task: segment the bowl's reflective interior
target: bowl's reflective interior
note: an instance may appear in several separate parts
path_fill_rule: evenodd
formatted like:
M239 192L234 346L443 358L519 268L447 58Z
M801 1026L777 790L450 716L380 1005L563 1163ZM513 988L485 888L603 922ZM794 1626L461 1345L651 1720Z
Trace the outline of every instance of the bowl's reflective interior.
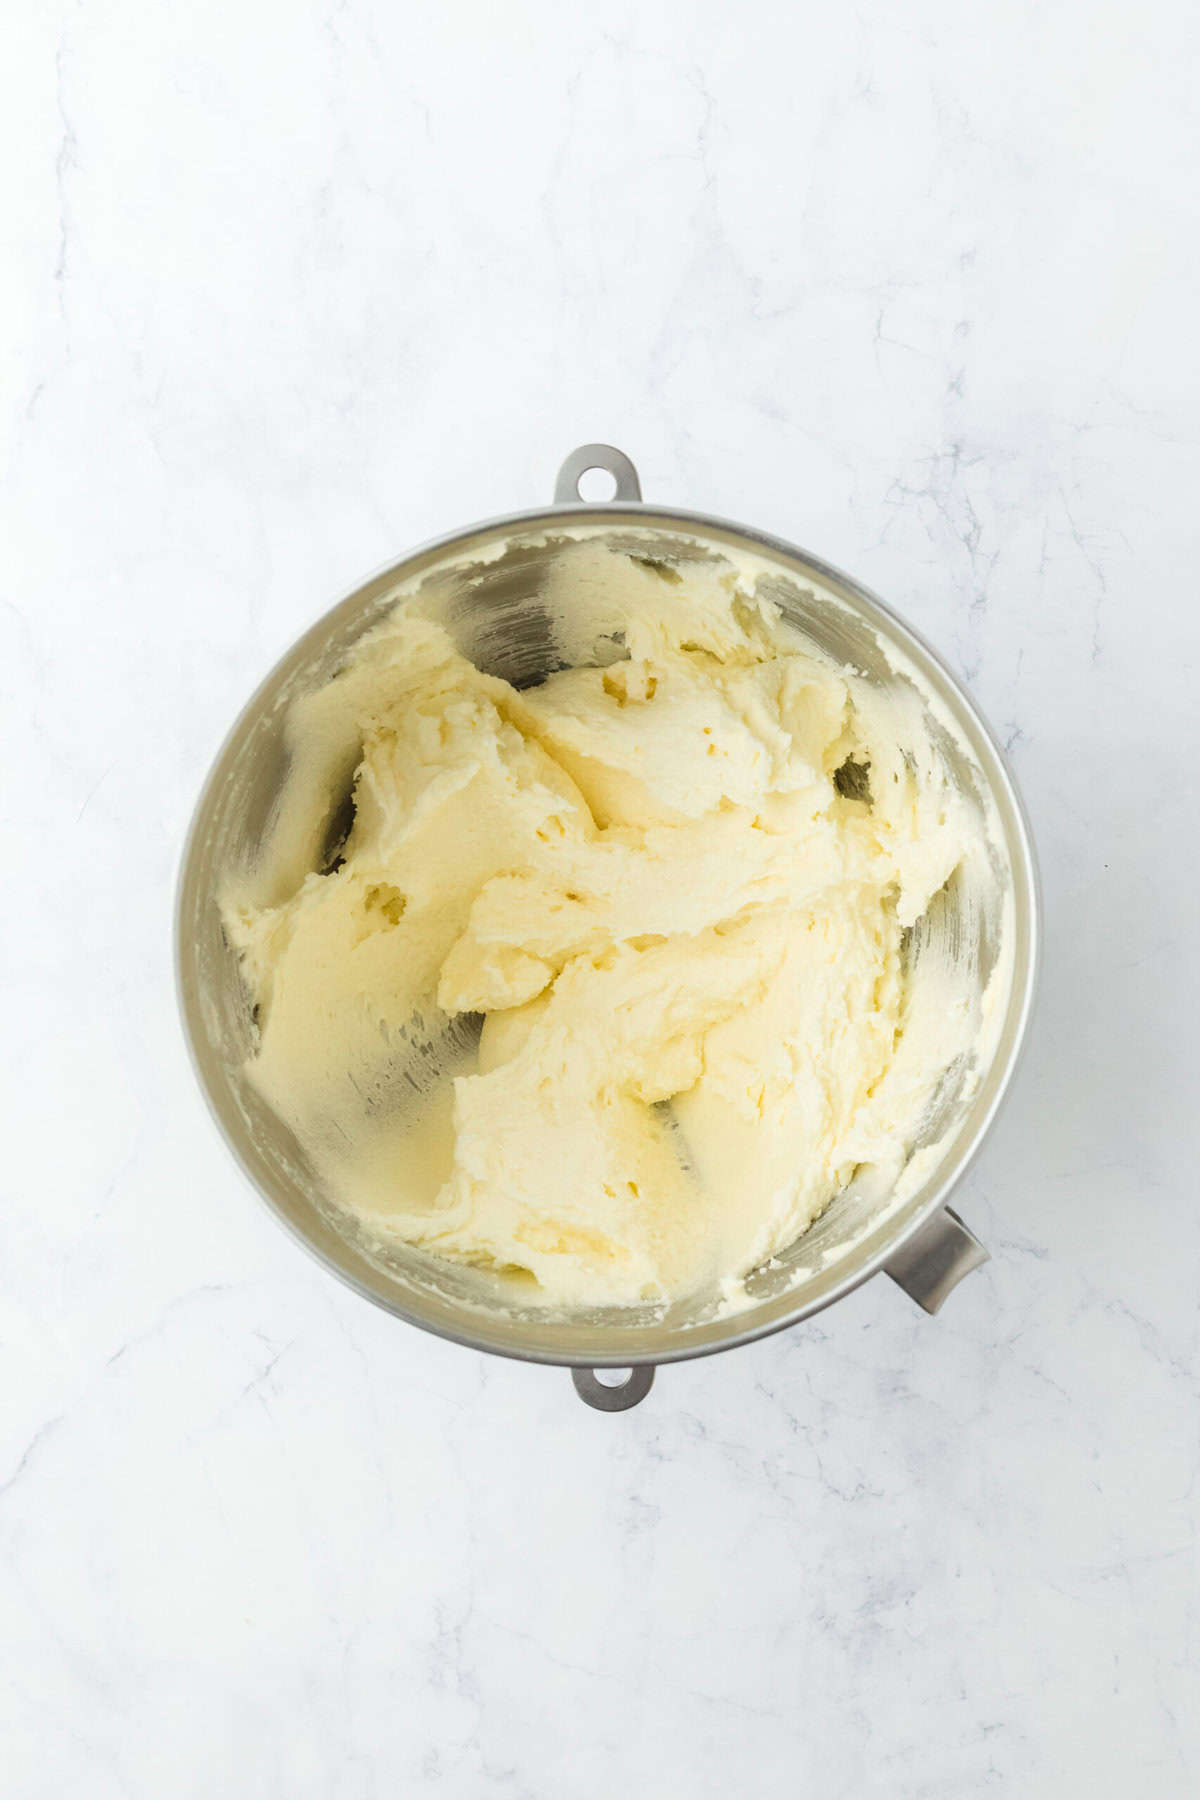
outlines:
M996 961L1006 897L1015 898L1011 991L990 1069L966 1096L962 1069L949 1071L913 1150L945 1136L949 1148L934 1176L897 1208L866 1181L853 1182L788 1252L747 1280L748 1308L722 1318L714 1296L671 1308L605 1309L553 1318L490 1274L448 1264L414 1248L370 1253L345 1215L326 1194L292 1135L264 1105L242 1071L252 1043L249 1001L221 925L216 896L224 873L252 858L270 819L285 766L284 725L288 697L331 676L359 636L415 584L474 662L520 686L534 685L552 670L552 638L539 596L564 528L598 529L595 512L482 530L410 561L367 585L316 625L273 672L236 725L202 798L180 890L180 973L185 1015L201 1081L240 1162L295 1232L358 1288L415 1322L491 1349L561 1361L618 1362L699 1352L810 1312L875 1262L963 1162L990 1111L1016 1048L1030 957L1030 873L1024 861L1021 830L993 749L945 674L889 620L831 572L748 541L729 529L609 512L604 531L612 545L683 565L731 546L771 565L765 591L813 644L885 687L898 681L879 642L890 633L935 691L973 753L965 759L949 733L938 745L963 790L979 802L981 780L995 801L1004 849L994 857L994 885L983 906L964 907L952 879L913 934L908 953L915 962L939 933L954 948L968 931L981 986Z

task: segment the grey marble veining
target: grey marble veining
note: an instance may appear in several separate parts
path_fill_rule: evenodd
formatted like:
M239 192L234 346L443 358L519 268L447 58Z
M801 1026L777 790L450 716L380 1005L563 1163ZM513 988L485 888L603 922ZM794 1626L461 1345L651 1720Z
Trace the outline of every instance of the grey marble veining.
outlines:
M1200 1781L1197 1554L1200 1242L1196 494L1200 490L1195 11L1187 7L867 5L854 9L641 5L408 8L380 3L88 8L57 0L13 13L0 80L6 279L0 287L0 680L4 693L5 1149L0 1230L0 1766L18 1800L431 1795L537 1800L816 1792L832 1800L1191 1796ZM637 459L647 497L745 518L849 569L906 613L966 678L1008 746L1042 851L1047 937L1040 1011L1013 1097L956 1203L993 1253L932 1321L881 1280L797 1332L661 1374L647 1403L624 1417L585 1412L563 1374L485 1360L410 1332L339 1288L295 1250L239 1181L195 1095L173 1009L168 927L175 860L199 782L235 709L297 631L371 569L442 529L547 499L560 457L589 438L617 441Z

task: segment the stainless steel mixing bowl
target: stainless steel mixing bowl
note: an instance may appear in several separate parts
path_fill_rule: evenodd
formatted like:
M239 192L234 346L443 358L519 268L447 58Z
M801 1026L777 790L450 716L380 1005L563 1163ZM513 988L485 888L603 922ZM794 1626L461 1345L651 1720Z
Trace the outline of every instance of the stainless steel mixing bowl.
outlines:
M553 506L475 525L419 549L362 586L313 626L273 670L247 705L216 760L197 807L183 859L177 909L177 968L184 1027L201 1087L237 1161L286 1226L335 1274L398 1317L472 1348L571 1368L581 1397L603 1410L622 1410L646 1395L658 1364L735 1347L809 1317L883 1269L929 1311L988 1254L945 1203L984 1139L1009 1083L1029 1018L1037 957L1039 897L1030 835L1018 796L991 733L956 680L912 629L857 583L783 541L711 516L645 505L630 459L607 445L575 450L560 470ZM980 933L981 978L996 960L1002 910L1012 933L1011 969L991 1061L977 1082L946 1090L935 1129L948 1147L928 1179L898 1206L852 1183L788 1252L748 1278L746 1307L723 1315L714 1297L669 1309L609 1308L557 1317L504 1290L500 1279L402 1247L383 1255L362 1240L322 1186L290 1132L266 1107L243 1071L253 1041L250 1003L222 926L217 896L224 874L251 859L269 824L287 764L284 727L288 698L331 676L357 640L404 592L435 602L462 647L479 665L525 686L547 674L551 644L538 590L564 536L599 530L617 546L678 565L727 551L748 553L766 568L768 594L810 639L884 686L899 679L885 652L899 650L934 692L956 734L969 748L974 766L958 771L965 786L984 784L999 823L992 907L983 919L956 916L950 895L941 928ZM609 472L617 486L612 501L589 505L580 497L579 480L595 467Z

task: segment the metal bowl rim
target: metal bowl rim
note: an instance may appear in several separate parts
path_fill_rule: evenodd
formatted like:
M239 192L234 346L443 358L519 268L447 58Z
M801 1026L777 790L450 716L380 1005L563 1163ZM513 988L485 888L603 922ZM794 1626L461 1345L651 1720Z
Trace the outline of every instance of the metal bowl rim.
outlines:
M892 1256L943 1207L976 1160L1009 1091L1026 1042L1041 964L1042 912L1040 877L1028 815L998 739L964 686L921 633L858 579L776 535L715 514L642 502L616 501L549 505L490 518L431 538L369 575L325 611L279 655L227 730L198 796L179 859L174 914L174 970L177 1002L191 1065L216 1127L244 1177L280 1224L324 1268L364 1298L407 1323L465 1348L547 1366L607 1368L670 1364L734 1349L790 1328L835 1304L881 1271ZM1009 1007L1017 1000L1016 1021L1006 1066L997 1073L994 1096L952 1171L936 1185L922 1206L860 1266L855 1267L816 1300L801 1301L778 1317L738 1327L738 1314L729 1315L730 1330L696 1345L685 1340L661 1349L643 1350L632 1340L624 1349L591 1348L583 1339L575 1352L520 1346L492 1334L486 1327L487 1315L464 1308L462 1329L452 1329L422 1318L399 1299L377 1292L332 1258L281 1208L246 1162L205 1076L197 1047L202 1027L185 968L184 912L199 830L218 789L229 751L274 688L281 668L295 658L309 639L322 635L332 615L384 580L400 582L411 565L483 536L538 527L596 525L601 522L725 533L817 577L843 589L869 614L876 613L902 648L913 647L940 673L991 753L1016 826L1017 865L1013 868L1015 905L1024 904L1029 942L1024 967L1016 969Z

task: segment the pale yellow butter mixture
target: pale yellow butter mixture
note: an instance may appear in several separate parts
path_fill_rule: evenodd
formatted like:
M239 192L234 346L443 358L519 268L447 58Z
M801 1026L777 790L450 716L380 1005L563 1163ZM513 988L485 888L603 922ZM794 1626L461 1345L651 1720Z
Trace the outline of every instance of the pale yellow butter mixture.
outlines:
M583 543L562 554L549 600L561 659L579 664L523 692L471 665L437 621L408 603L368 636L336 679L292 705L293 773L262 868L230 891L225 913L259 1017L252 1075L338 1199L371 1234L534 1278L545 1301L560 1306L667 1299L733 1282L801 1233L863 1163L899 1170L932 1085L974 1029L965 999L952 995L916 1028L908 1017L901 937L972 848L968 823L940 771L875 727L865 684L810 652L725 568L678 573ZM353 776L354 824L335 867L320 874L311 837L335 786Z

